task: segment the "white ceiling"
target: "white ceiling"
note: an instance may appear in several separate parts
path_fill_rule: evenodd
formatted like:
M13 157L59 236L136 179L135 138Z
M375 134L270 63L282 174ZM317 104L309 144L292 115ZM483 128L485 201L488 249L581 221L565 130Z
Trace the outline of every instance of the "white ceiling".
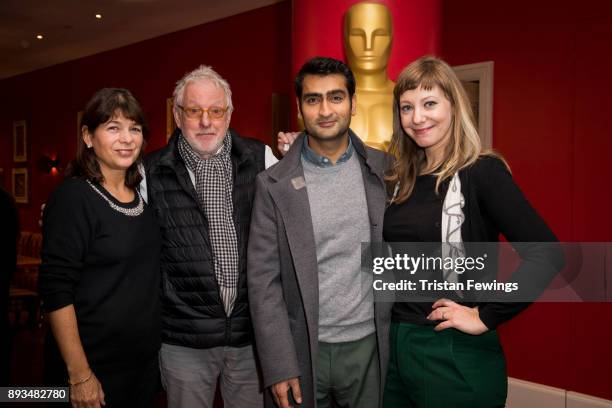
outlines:
M283 0L46 0L0 0L0 79L16 75L145 40L282 1ZM102 14L103 18L99 20L94 17L96 13ZM39 33L45 37L42 41L35 38Z

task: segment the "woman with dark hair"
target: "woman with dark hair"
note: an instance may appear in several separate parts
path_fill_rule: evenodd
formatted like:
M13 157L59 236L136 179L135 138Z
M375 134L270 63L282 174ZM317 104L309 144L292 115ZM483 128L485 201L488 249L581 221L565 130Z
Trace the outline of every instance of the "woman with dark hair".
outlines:
M45 356L45 378L50 385L69 384L72 407L127 406L151 406L158 382L158 364L157 355L160 344L159 273L160 232L154 214L145 204L137 189L141 177L138 169L148 132L140 105L131 93L126 89L106 88L97 92L87 104L81 123L82 136L78 142L76 159L69 165L65 181L53 193L44 209L42 259L39 282L40 292L53 335L47 337Z
M556 241L556 237L531 206L513 181L506 162L497 154L482 150L467 95L453 70L442 60L432 57L422 57L405 68L399 76L394 91L394 130L389 151L396 159L386 178L392 198L384 219L384 237L386 242L442 242L442 256L451 245L457 256L465 256L466 242L497 242L501 232L521 256L520 275L527 271L539 276L541 282L548 282L561 267L563 262L559 245L516 245L517 242L543 243ZM456 301L442 298L434 302L396 302L393 307L390 343L390 360L384 399L384 408L407 407L429 408L440 407L504 407L507 389L505 360L496 331L497 326L517 315L529 303L477 303L459 302L462 296L456 296ZM442 279L452 283L454 271L447 275L446 270L440 274Z

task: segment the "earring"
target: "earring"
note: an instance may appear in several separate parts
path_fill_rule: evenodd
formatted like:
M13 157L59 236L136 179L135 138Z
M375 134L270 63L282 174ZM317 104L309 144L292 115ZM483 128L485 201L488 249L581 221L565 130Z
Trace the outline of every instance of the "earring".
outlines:
M88 143L87 148L91 148L92 146L93 145L89 144Z

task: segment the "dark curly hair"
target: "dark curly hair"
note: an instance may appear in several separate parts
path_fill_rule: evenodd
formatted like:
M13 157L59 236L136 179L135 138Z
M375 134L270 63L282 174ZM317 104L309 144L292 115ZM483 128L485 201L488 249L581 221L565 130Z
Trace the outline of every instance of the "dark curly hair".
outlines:
M355 78L353 73L349 67L342 61L327 57L314 57L306 62L299 71L294 82L295 92L298 100L301 100L303 88L303 80L306 75L312 75L325 76L335 74L340 74L344 76L349 96L349 100L354 95L356 86Z

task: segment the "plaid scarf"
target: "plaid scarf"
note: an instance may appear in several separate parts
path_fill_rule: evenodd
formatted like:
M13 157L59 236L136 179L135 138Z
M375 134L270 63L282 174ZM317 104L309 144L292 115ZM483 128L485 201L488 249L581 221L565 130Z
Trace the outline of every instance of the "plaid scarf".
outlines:
M207 217L209 228L209 236L211 243L214 262L214 270L224 308L227 316L231 315L237 293L239 256L237 237L233 220L233 210L232 191L233 187L231 153L231 138L229 132L225 136L220 152L207 159L201 159L195 152L182 134L178 138L178 146L179 152L186 165L195 175L195 188L200 206Z

